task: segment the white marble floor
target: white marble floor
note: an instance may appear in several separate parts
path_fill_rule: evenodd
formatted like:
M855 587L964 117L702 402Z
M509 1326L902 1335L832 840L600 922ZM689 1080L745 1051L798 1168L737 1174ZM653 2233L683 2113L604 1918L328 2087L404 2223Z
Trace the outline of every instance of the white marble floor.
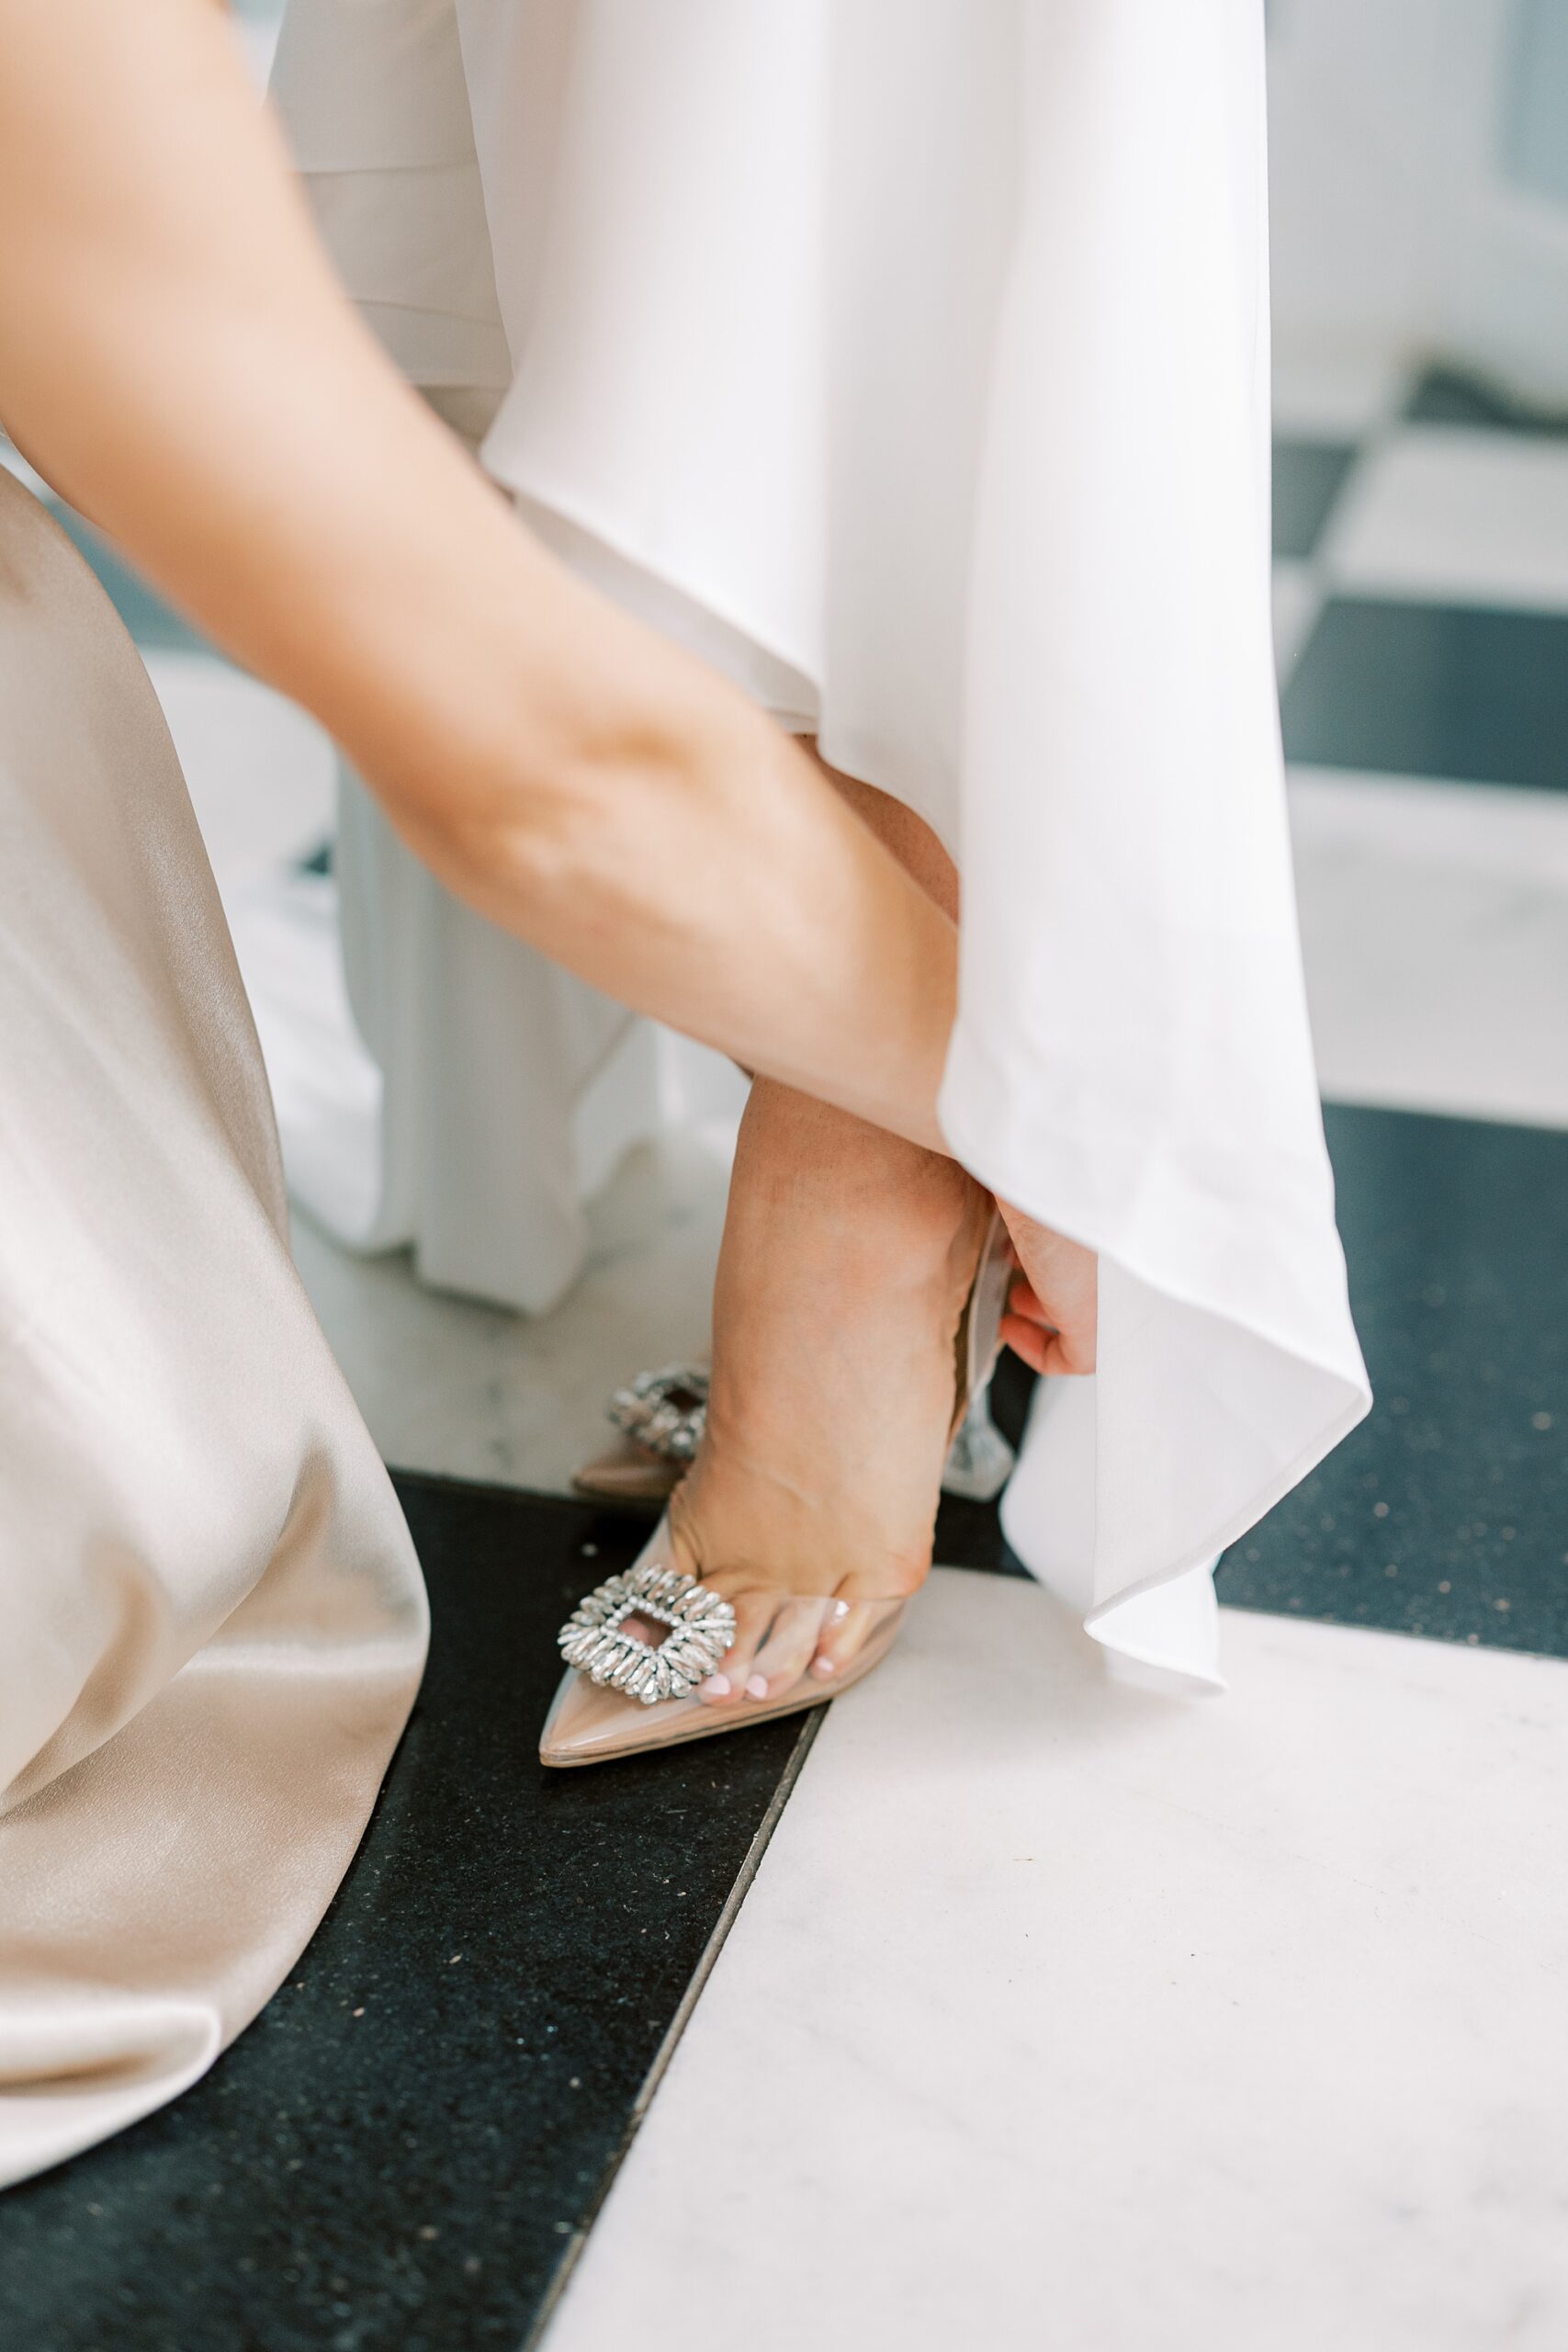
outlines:
M1564 1007L1568 1005L1568 796L1300 769L1291 778L1291 810L1308 992L1321 1083L1332 1099L1469 1116L1568 1126L1568 1047L1564 1042Z
M1276 2352L1553 2352L1568 2336L1568 2146L1561 2124L1568 2056L1568 1876L1558 1867L1568 1780L1568 1664L1226 1611L1232 1696L1205 1703L1110 1684L1099 1654L1032 1586L939 1571L890 1664L831 1713L547 2338L548 2352L591 2352L634 2340L647 2352L950 2350L964 2344L997 2352L1197 2352L1254 2345Z
M1561 612L1568 609L1568 442L1555 438L1431 425L1407 425L1375 447L1357 467L1325 534L1321 563L1345 593Z
M383 1457L396 1465L548 1492L566 1490L573 1469L605 1442L604 1405L611 1392L637 1369L706 1353L713 1274L723 1217L732 1135L717 1123L637 1149L590 1207L591 1255L577 1286L552 1314L531 1318L429 1290L416 1281L405 1252L371 1260L353 1257L302 1216L295 1221L295 1255L310 1296Z

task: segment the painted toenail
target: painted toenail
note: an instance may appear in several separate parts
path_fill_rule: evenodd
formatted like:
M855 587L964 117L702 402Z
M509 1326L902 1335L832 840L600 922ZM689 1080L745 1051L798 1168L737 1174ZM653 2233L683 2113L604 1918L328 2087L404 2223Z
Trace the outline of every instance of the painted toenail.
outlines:
M701 1695L707 1698L719 1699L729 1695L731 1688L729 1679L722 1673L716 1673L707 1678L699 1687Z
M836 1670L835 1663L833 1659L824 1655L819 1655L812 1661L812 1671L819 1677L830 1677Z
M766 1679L760 1675L754 1674L747 1679L745 1687L747 1694L754 1699L761 1699L767 1695L768 1686Z

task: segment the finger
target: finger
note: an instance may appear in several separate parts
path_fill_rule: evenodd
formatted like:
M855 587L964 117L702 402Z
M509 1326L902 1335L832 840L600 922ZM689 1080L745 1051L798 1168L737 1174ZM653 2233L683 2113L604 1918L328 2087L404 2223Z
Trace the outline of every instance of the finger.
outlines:
M1045 1332L1037 1324L1009 1315L1003 1318L999 1328L999 1337L1002 1343L1012 1350L1025 1364L1038 1373L1046 1371L1049 1348L1056 1335Z
M1055 1332L1046 1337L1044 1360L1040 1369L1048 1374L1079 1377L1092 1374L1096 1368L1095 1351L1092 1339L1087 1340L1080 1335L1069 1332Z

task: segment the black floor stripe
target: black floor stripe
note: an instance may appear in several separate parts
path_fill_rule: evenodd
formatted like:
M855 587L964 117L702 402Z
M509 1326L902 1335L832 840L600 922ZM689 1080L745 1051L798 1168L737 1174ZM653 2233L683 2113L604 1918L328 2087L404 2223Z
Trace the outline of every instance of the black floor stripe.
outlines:
M1568 435L1568 412L1537 407L1522 401L1483 378L1443 367L1429 369L1414 387L1403 412L1408 421L1550 435Z
M1281 707L1286 756L1294 763L1556 790L1568 789L1568 616L1336 597L1325 606L1288 682Z
M1358 452L1355 447L1277 437L1273 445L1272 496L1273 551L1276 557L1303 561L1313 554L1329 514Z
M536 1763L536 1737L558 1675L553 1633L581 1590L631 1556L642 1532L584 1506L416 1477L399 1481L431 1589L434 1630L427 1683L371 1830L347 1883L292 1980L201 2086L131 2132L0 2199L0 2342L40 2352L461 2352L527 2343L622 2154L649 2085L818 1717L781 1722L649 1759L547 1775Z
M1371 1417L1223 1561L1217 1583L1222 1600L1236 1605L1473 1644L1568 1656L1568 1134L1337 1105L1326 1113L1356 1316L1377 1398Z
M1024 1577L1029 1573L1008 1547L1001 1532L998 1504L978 1502L943 1493L938 1515L935 1556L944 1566ZM1015 1449L1021 1442L1036 1375L1010 1352L1004 1352L998 1363L991 1388L991 1412L998 1426Z

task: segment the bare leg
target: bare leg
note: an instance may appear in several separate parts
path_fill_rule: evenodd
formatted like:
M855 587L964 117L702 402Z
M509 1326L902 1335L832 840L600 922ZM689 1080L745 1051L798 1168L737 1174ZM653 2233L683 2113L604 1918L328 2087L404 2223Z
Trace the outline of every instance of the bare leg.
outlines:
M989 1199L955 1163L774 1081L758 1079L742 1122L716 1288L714 1361L706 1442L671 1510L680 1564L737 1600L739 1634L713 1703L741 1708L817 1663L826 1687L859 1641L855 1600L912 1592L929 1571L941 1475L954 1405L953 1341L984 1231ZM934 834L899 802L829 769L839 790L945 912L956 916L957 874ZM761 1652L756 1646L767 1611L744 1597L765 1589L845 1599L852 1609L825 1635L816 1610L779 1618Z

